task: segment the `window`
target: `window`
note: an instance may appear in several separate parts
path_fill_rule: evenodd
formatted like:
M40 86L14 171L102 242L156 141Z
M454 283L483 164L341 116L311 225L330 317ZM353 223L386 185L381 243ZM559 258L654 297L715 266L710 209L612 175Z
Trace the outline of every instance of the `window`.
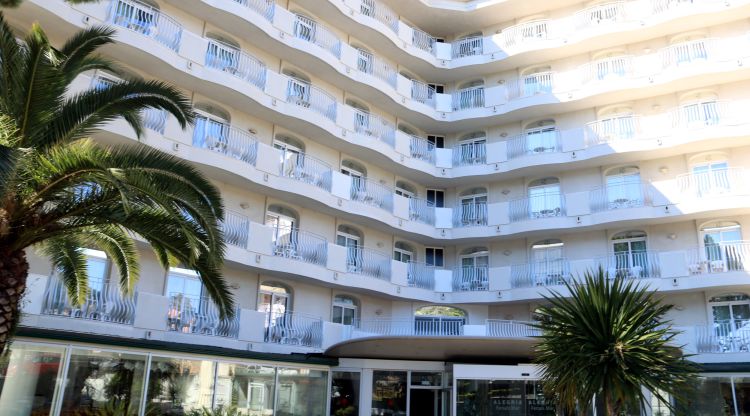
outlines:
M101 292L105 290L106 286L109 282L108 276L110 271L109 264L106 253L98 250L86 249L82 249L86 259L88 281L88 285L92 293Z
M422 335L436 335L440 336L453 335L460 335L462 327L466 322L466 312L460 309L449 306L426 306L417 310L414 317L415 321L415 333Z
M253 415L272 414L276 371L275 367L247 364L249 365L219 362L217 371L216 400L217 405L234 406L243 414Z
M459 258L460 266L456 277L454 277L454 290L463 291L488 290L489 252L486 247L474 247L462 251Z
M458 221L459 225L467 226L476 225L482 225L486 223L487 215L487 197L486 188L473 188L463 192L459 199Z
M394 260L406 263L408 263L414 260L414 251L413 247L406 243L402 242L396 242L394 249Z
M371 404L372 414L399 416L405 416L407 413L407 371L383 371L373 370L372 395L372 402Z
M347 267L350 272L358 272L362 266L363 260L363 254L361 249L362 241L362 235L360 231L352 227L344 225L339 225L337 232L336 244L347 248Z
M202 284L197 272L192 270L177 268L170 268L167 278L166 295L170 297L179 297L188 300L196 306L200 303L202 295Z
M426 191L427 195L427 200L432 206L437 207L445 207L445 191L441 190L429 189Z
M692 179L694 190L699 197L714 194L727 193L730 189L729 166L727 161L723 160L721 161L707 161L692 165Z
M300 174L304 168L305 148L302 142L295 138L283 135L277 135L273 141L273 148L281 150L281 159L282 171L285 176L293 177L297 174Z
M332 322L345 325L352 325L356 324L358 317L358 301L352 297L344 295L335 295L333 303L332 318Z
M417 198L417 192L416 188L412 185L404 181L397 181L394 192L397 195L403 196L409 198Z
M444 148L444 143L445 139L443 136L429 135L427 137L427 141L432 144L435 148Z
M440 268L444 266L444 248L425 248L425 262L428 266L432 266Z
M608 273L610 278L617 276L622 277L650 277L651 262L647 250L646 233L641 231L629 231L616 234L612 239L612 245L614 256L613 260L608 267Z
M429 83L427 84L430 89L436 93L444 93L445 89L445 86L441 84L433 84Z
M193 141L195 146L223 152L227 145L230 128L230 122L229 115L222 110L209 106L200 104L196 106L196 114Z
M209 37L209 40L206 57L206 65L220 70L235 73L238 69L238 64L240 53L240 49L236 44L212 37Z
M0 361L0 401L3 407L3 414L12 415L48 415L53 413L54 401L57 384L62 380L63 362L65 351L65 346L46 346L31 344L25 344L18 339L10 346Z
M549 239L536 242L531 247L531 271L536 284L542 286L562 284L563 280L568 275L567 262L563 256L564 244L560 239Z
M526 145L527 153L533 154L555 152L559 151L558 140L558 133L556 129L554 120L545 120L534 124L534 126L527 126L525 133Z
M285 315L290 309L290 291L286 286L275 282L265 282L260 285L258 299L258 311L263 312L274 317Z
M606 177L606 187L608 208L613 209L641 206L645 203L642 189L640 173L638 167L631 166L621 168L609 171Z
M747 351L748 346L746 343L750 329L750 296L743 293L732 293L713 297L709 299L709 304L715 333L719 338L719 343L722 349L727 352L734 352Z
M150 382L147 387L147 405L150 411L164 415L189 413L203 408L203 398L211 397L214 391L214 383L215 363L211 361L190 360L170 357L153 356L151 360L149 375Z
M360 380L361 376L359 372L347 372L335 371L332 374L331 395L330 402L331 415L348 415L355 416L359 414Z
M539 218L559 216L562 215L562 197L560 189L559 179L555 178L546 178L532 181L527 189L528 196L529 218Z
M741 226L735 222L723 222L710 223L701 228L702 239L704 247L705 265L701 264L700 267L705 268L712 272L722 272L730 270L745 270L745 264L747 261L746 248L742 238Z

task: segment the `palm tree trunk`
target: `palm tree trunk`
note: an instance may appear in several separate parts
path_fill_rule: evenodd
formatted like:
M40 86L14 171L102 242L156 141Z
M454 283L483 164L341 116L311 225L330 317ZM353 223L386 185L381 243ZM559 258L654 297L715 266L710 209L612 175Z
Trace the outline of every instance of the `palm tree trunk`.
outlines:
M0 247L0 354L4 352L7 344L14 332L20 313L20 301L25 291L29 267L25 251L21 250L11 251Z

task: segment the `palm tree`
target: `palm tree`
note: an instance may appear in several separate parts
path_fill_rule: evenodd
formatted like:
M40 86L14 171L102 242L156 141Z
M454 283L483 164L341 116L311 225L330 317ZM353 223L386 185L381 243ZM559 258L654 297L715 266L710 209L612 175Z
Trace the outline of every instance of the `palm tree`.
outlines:
M97 248L106 252L119 272L120 287L126 294L131 292L139 276L135 235L148 242L163 266L180 264L198 271L207 292L225 318L232 315L234 301L220 273L225 246L220 224L224 214L220 193L197 169L177 158L141 144L105 147L92 142L89 137L96 129L116 119L124 119L140 137L143 132L142 111L152 109L167 110L184 129L194 118L189 100L175 88L162 82L132 79L104 88L93 88L74 94L68 90L73 80L86 71L100 70L117 72L110 62L94 53L98 48L113 42L114 31L105 27L93 27L79 32L58 49L51 46L43 30L35 25L23 40L18 41L0 12L0 352L4 349L18 320L19 301L24 293L28 270L26 248L36 247L51 260L73 301L81 303L88 293L86 261L82 248Z
M579 412L585 415L595 398L603 404L607 415L620 415L623 411L638 409L646 404L645 388L671 408L669 396L681 401L696 375L696 366L685 358L675 343L678 332L674 331L665 316L674 306L661 303L648 288L622 278L611 279L601 269L585 273L580 283L565 283L570 295L566 297L555 291L545 298L549 305L538 308L537 313L540 321L536 326L541 330L540 341L536 348L536 360L542 367L542 382L548 395L554 398L565 414Z

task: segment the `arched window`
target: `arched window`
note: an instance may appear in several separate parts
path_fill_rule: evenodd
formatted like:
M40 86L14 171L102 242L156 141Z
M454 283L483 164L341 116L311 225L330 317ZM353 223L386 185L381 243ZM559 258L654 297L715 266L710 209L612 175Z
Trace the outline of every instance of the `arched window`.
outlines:
M725 154L721 153L710 153L697 156L690 159L690 173L679 177L682 190L698 197L703 197L724 194L730 192L733 184L740 179L730 175L729 164Z
M294 30L294 34L297 38L312 42L316 40L317 23L314 19L308 16L298 12L295 15Z
M336 240L337 245L343 246L347 248L347 267L350 272L354 272L360 270L363 261L361 248L364 243L364 237L362 232L358 229L352 226L346 225L339 225L337 229Z
M215 105L204 103L197 103L194 107L196 116L195 121L193 142L194 146L207 148L223 152L227 145L230 128L231 116L227 111Z
M268 323L274 324L276 318L284 315L291 311L291 291L287 285L278 282L269 281L261 283L259 288L258 301L258 311L263 312L269 315Z
M432 335L436 336L459 335L462 333L462 328L466 323L467 316L466 312L458 308L447 306L436 306L426 306L418 309L415 313L414 319L415 321L415 333L419 335Z
M559 179L554 177L545 178L536 180L529 183L527 191L529 214L529 218L541 218L559 216L563 215L564 211Z
M351 160L346 159L341 162L341 173L354 178L365 178L367 175L367 171L366 167L362 164L358 162Z
M606 174L606 183L607 209L612 209L644 206L644 194L642 189L640 172L638 166L627 166L609 170Z
M357 50L357 69L361 72L369 74L373 74L374 62L374 56L370 51L363 47L355 45L351 45Z
M205 37L209 40L206 55L206 66L235 74L238 69L241 52L240 44L228 37L221 34L209 32Z
M407 263L417 260L415 258L415 250L413 246L405 242L399 241L394 244L394 260Z
M587 124L586 135L592 138L594 144L609 142L609 141L630 139L640 132L640 118L635 116L631 107L619 105L609 107L604 109L598 113L598 119Z
M489 251L487 247L471 247L461 251L459 258L460 266L455 279L454 277L454 290L459 291L467 291L488 290L489 255Z
M564 243L558 239L549 239L534 242L530 248L530 254L531 260L530 269L533 280L536 285L544 286L561 284L569 273L568 263L564 256Z
M702 258L697 266L699 271L712 272L719 272L739 270L745 270L747 264L750 259L746 253L747 249L742 239L742 231L739 223L730 221L716 221L703 225L700 229L704 249Z
M82 249L86 259L86 266L88 278L88 286L92 293L96 291L102 292L109 281L110 269L111 265L105 252L93 249Z
M524 70L521 74L521 96L526 97L541 94L551 93L553 84L551 67L547 66L540 66Z
M359 302L356 298L346 295L336 295L333 300L332 313L332 322L345 325L357 325L358 318Z
M558 138L559 134L556 128L555 121L551 119L531 123L525 126L524 132L527 154L552 153L557 152L561 150Z
M481 164L486 162L486 133L483 131L477 131L465 135L460 138L457 146L454 150L454 161L458 166L462 165Z
M675 119L675 127L685 128L690 129L716 125L721 122L722 113L717 94L713 91L707 90L702 90L685 94L680 97L680 105L678 113Z
M612 237L612 244L613 258L608 263L607 269L609 277L629 277L633 278L648 277L653 277L655 264L647 250L647 234L642 231L637 230L621 232L616 234Z
M454 59L468 56L481 55L483 52L483 36L482 32L476 32L460 37L453 42L452 55Z
M402 180L396 181L395 194L403 196L409 198L413 198L417 197L417 190L415 186L407 182Z
M356 132L364 133L368 132L371 116L369 107L365 104L347 97L346 104L350 106L354 111L354 128Z
M203 295L203 286L198 274L193 270L174 267L170 267L167 276L167 280L165 290L165 295L172 299L172 304L180 304L184 307L189 305L183 302L188 302L194 308L199 308Z
M584 82L609 80L622 78L632 73L633 69L632 56L626 54L620 50L615 51L608 51L597 53L593 58L592 62L585 66L584 75Z
M458 207L455 215L459 215L455 222L459 226L467 226L482 225L486 224L487 216L487 189L483 187L474 187L461 192L459 196Z
M708 303L712 319L715 334L719 339L719 346L723 352L746 352L748 347L744 334L750 321L750 296L743 293L729 293L710 298Z
M664 67L675 66L681 66L690 64L696 62L705 62L708 58L710 51L709 41L703 33L696 32L673 37L670 41L670 44L662 54Z
M310 98L312 86L310 78L306 75L296 70L288 68L284 68L281 73L289 77L287 89L287 102L304 107L310 107Z

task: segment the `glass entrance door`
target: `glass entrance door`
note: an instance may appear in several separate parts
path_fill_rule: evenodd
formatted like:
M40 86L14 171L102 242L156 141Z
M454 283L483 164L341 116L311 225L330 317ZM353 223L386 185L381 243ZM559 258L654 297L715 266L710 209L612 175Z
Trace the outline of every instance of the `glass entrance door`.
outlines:
M441 389L419 389L411 388L410 395L409 416L443 416L444 414L443 393Z

